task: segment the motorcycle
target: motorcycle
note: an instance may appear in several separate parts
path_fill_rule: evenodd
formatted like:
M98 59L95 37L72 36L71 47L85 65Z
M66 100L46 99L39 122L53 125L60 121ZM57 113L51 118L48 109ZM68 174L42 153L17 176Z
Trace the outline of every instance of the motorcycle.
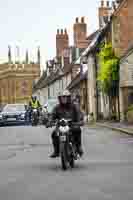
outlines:
M31 120L32 124L33 127L35 124L35 127L38 123L39 122L38 109L33 109L32 112Z
M45 125L47 124L49 116L49 114L46 108L45 109L44 111L43 109L42 116L42 124Z
M57 122L57 134L59 137L59 148L61 161L61 165L63 170L67 170L69 167L74 168L75 164L75 160L79 159L78 158L78 155L76 146L73 139L71 130L72 120L62 119Z

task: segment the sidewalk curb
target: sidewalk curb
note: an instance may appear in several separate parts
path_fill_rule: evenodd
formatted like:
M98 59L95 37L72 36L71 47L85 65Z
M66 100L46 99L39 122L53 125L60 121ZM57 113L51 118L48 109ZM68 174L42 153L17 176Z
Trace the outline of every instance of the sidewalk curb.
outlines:
M131 130L127 130L123 128L119 128L107 125L106 124L96 123L96 125L103 127L104 127L114 130L125 133L129 135L132 135L133 137L133 131Z

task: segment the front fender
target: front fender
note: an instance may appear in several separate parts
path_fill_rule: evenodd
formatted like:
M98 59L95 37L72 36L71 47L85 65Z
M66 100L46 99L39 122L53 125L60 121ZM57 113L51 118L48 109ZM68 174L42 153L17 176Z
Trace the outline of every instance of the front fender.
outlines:
M66 142L60 142L60 153L62 153L66 151Z

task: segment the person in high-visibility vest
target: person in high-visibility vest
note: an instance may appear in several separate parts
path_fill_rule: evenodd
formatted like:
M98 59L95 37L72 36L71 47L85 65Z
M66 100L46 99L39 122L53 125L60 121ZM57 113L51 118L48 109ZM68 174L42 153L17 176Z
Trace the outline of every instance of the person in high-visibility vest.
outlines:
M29 104L29 117L31 121L31 114L33 109L37 109L38 111L38 116L39 114L39 110L41 107L41 105L39 101L38 101L36 96L32 96L30 101Z

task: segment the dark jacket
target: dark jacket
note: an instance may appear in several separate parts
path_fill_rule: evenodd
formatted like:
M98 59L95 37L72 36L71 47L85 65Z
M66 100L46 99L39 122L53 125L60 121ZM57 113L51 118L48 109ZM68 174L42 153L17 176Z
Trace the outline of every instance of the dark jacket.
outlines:
M73 122L80 122L80 112L74 104L70 104L65 106L61 106L60 104L56 106L55 107L53 110L51 118L52 116L52 120L61 119L61 118L72 119Z

